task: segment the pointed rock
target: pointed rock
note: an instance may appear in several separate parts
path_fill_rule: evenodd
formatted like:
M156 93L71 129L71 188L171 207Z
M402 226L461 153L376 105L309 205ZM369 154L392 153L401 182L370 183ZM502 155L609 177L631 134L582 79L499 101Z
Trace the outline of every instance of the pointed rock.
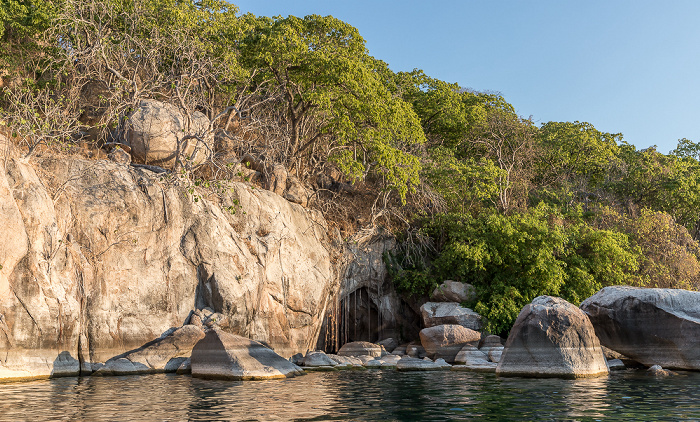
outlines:
M197 343L192 352L191 361L192 376L200 378L238 380L259 380L290 377L304 373L302 369L280 356L270 349L257 342L237 335L231 334L216 329L208 332L204 338Z

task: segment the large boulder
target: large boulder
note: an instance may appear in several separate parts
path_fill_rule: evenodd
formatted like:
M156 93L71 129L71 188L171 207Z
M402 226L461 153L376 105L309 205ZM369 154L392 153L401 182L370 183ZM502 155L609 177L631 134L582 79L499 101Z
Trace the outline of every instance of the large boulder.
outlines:
M382 350L381 346L373 343L362 341L356 341L344 344L337 353L338 355L343 356L363 356L382 357Z
M420 307L423 322L426 327L431 327L439 325L450 324L460 325L466 328L477 331L483 327L481 315L468 308L462 307L459 303L453 302L427 302Z
M468 302L476 299L476 293L474 287L470 284L450 280L446 280L433 291L431 295L431 301L438 302Z
M477 346L481 337L480 333L459 325L446 324L427 328L421 330L420 335L421 343L425 350L428 357L432 359L443 359L449 363L453 363L458 352L467 345Z
M177 106L150 99L140 101L136 110L129 116L126 134L126 139L131 148L132 160L137 163L154 165L170 169L175 166L179 142L180 159L184 162L191 159L192 164L201 164L210 156L213 146L213 136L209 131L210 120L201 112L195 111L188 118ZM193 137L183 141L183 138L192 136Z
M589 317L602 344L611 349L647 366L660 365L665 368L695 370L700 370L700 292L675 289L647 289L623 286L604 288L581 304L581 308Z
M522 309L510 333L498 365L496 373L502 376L549 377L577 378L597 376L607 374L608 370L599 341L587 316L575 306L560 298L548 296L541 296L536 298Z
M196 344L192 351L191 362L192 377L214 379L245 380L257 380L292 377L303 373L302 369L274 352L260 343L237 335L231 334L216 329L208 332L205 337Z

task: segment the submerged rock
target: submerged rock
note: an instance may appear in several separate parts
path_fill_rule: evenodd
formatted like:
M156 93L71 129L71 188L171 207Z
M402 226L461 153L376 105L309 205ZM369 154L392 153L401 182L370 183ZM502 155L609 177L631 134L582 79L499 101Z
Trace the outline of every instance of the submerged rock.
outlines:
M459 325L446 324L423 329L420 333L421 342L426 351L427 356L433 359L443 358L449 363L454 362L456 356L462 348L468 345L476 346L481 338L481 334L475 331Z
M240 336L231 334L218 330L211 330L206 334L205 338L199 341L193 349L191 359L192 376L200 378L240 380L258 380L290 377L302 374L303 370L277 354L273 351L259 343Z
M447 324L453 324L460 325L466 328L477 331L483 327L481 316L469 308L462 307L459 303L451 302L427 302L420 307L423 322L426 327L430 327Z
M666 368L696 370L700 370L700 298L700 292L675 289L647 289L624 286L604 287L581 304L581 308L589 317L602 344L607 347L647 366L658 364Z
M577 307L560 298L548 296L541 296L536 298L522 309L510 333L496 371L500 376L555 377L576 378L597 376L607 374L608 370L600 345L588 317Z

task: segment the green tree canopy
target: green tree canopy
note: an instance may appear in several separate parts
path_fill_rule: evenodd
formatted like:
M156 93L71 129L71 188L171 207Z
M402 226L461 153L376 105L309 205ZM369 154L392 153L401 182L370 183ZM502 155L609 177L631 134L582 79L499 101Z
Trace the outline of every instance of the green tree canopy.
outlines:
M311 15L303 18L291 17L258 20L258 26L243 43L242 49L246 64L256 75L258 85L267 84L268 95L279 95L283 109L282 114L288 126L289 141L284 147L286 159L291 166L302 169L310 163L313 157L328 156L351 178L360 179L370 172L380 175L389 187L395 189L404 197L410 187L419 183L419 160L408 152L412 146L423 143L425 139L418 118L409 104L392 94L382 77L384 72L383 65L367 53L364 40L353 26L330 16Z

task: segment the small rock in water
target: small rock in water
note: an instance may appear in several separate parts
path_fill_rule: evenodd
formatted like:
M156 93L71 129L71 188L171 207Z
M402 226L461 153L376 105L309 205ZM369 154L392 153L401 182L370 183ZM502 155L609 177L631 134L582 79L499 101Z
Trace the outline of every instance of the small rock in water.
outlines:
M666 376L673 375L675 374L671 371L667 370L663 368L659 365L653 365L648 369L648 373L655 376Z
M607 361L607 363L609 370L625 370L626 368L625 364L619 359L611 359Z

